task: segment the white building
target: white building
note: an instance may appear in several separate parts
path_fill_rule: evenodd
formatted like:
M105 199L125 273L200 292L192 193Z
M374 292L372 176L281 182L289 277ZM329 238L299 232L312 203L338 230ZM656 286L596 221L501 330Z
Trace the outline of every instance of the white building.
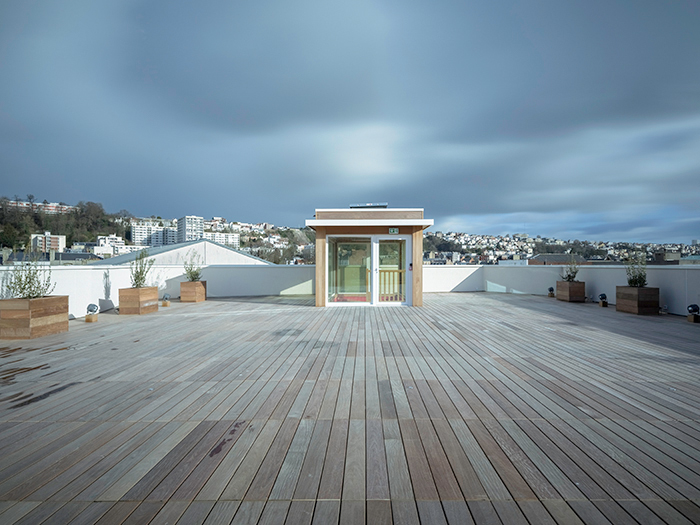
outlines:
M114 247L119 246L124 246L125 242L123 238L114 234L107 236L97 236L97 246L110 246Z
M228 246L234 247L237 250L240 246L240 234L236 233L203 232L203 238L214 242Z
M197 240L204 237L204 221L203 217L193 216L186 216L178 219L177 230L177 242L182 243Z
M116 234L112 234L108 236L98 236L96 245L91 252L104 257L111 257L123 252L118 251L119 248L123 248L125 245L124 239Z
M66 247L66 235L52 235L50 231L43 234L32 234L30 238L32 251L39 251L45 253L52 250L56 252L64 252Z
M178 243L178 236L177 228L173 227L167 227L161 226L161 221L141 220L139 221L132 221L131 226L131 237L132 241L135 245L146 246L161 246Z

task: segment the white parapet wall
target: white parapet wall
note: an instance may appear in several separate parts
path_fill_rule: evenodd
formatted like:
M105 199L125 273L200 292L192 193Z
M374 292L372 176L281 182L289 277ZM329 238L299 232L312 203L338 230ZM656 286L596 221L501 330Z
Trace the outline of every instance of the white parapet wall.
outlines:
M555 287L563 266L486 266L457 265L453 266L423 266L424 292L477 292L481 291L538 295L546 295L549 287ZM315 293L315 267L311 265L210 265L203 267L202 279L207 281L207 293L210 298L223 297L279 295L310 295ZM131 287L129 265L87 266L51 266L51 278L56 285L54 295L69 295L69 312L72 317L84 317L88 304L98 304L103 311L116 307L119 302L119 289ZM647 271L648 285L660 288L660 305L666 305L671 314L685 315L689 304L700 303L700 266L648 266ZM586 295L595 299L602 293L607 294L610 304L615 303L615 287L626 284L625 268L621 266L584 266L580 267L578 279L586 283ZM179 297L179 283L186 281L182 265L154 265L149 274L147 285L159 287L159 297L168 292L174 300ZM0 295L4 296L6 282L13 267L0 266Z
M202 279L207 281L207 292L209 297L284 295L314 294L314 266L254 265L203 266ZM56 285L52 295L69 295L69 315L76 318L85 316L89 303L98 304L102 312L119 306L119 288L131 288L129 265L86 265L84 266L50 266L51 280ZM160 299L167 292L174 299L180 296L179 284L185 280L183 265L154 265L148 275L147 286L158 286ZM0 297L5 297L7 284L12 266L0 266Z
M442 266L423 266L424 293L443 292L481 291L538 295L547 295L549 287L555 287L564 267L535 265L527 266L468 265ZM695 303L700 305L700 267L692 266L657 266L649 265L647 269L648 286L660 288L660 306L666 305L670 314L687 315L687 305ZM593 266L581 265L577 278L586 283L586 296L596 299L601 292L606 294L610 304L615 304L616 286L626 286L626 274L624 266Z

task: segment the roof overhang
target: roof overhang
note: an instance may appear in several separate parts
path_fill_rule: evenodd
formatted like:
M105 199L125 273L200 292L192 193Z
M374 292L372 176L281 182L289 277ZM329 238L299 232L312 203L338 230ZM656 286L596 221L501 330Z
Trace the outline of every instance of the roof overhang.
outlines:
M315 228L318 227L332 227L336 226L343 227L382 226L396 227L397 226L420 226L424 228L434 225L434 220L430 219L327 219L323 220L313 219L308 219L305 223L307 227Z

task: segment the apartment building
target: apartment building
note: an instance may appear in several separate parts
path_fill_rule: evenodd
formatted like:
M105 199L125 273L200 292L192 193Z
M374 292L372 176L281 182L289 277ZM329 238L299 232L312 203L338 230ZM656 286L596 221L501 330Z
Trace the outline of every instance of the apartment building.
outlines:
M23 211L34 212L40 212L48 214L61 214L70 213L77 210L77 207L58 203L50 203L46 202L40 203L35 202L8 200L6 204L9 207L19 209Z
M66 235L52 235L50 231L43 234L32 234L30 240L32 251L38 251L44 253L46 253L52 250L56 252L64 252L66 247Z
M182 243L200 239L204 237L204 221L203 217L193 216L185 216L177 220L177 242Z
M141 246L152 246L156 247L178 243L178 233L175 227L162 226L162 221L142 220L132 220L131 225L131 237L133 244Z
M203 232L203 238L211 241L238 249L240 248L240 234L236 233L205 232Z

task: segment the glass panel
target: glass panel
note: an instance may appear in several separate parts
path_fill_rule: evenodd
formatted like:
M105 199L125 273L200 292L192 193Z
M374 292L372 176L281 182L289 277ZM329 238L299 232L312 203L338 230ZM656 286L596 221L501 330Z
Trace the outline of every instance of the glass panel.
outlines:
M379 240L379 302L406 302L406 287L405 248L406 244L405 240Z
M328 286L328 302L370 302L371 298L370 290L370 270L371 244L369 239L355 239L331 238L327 242L329 247Z

